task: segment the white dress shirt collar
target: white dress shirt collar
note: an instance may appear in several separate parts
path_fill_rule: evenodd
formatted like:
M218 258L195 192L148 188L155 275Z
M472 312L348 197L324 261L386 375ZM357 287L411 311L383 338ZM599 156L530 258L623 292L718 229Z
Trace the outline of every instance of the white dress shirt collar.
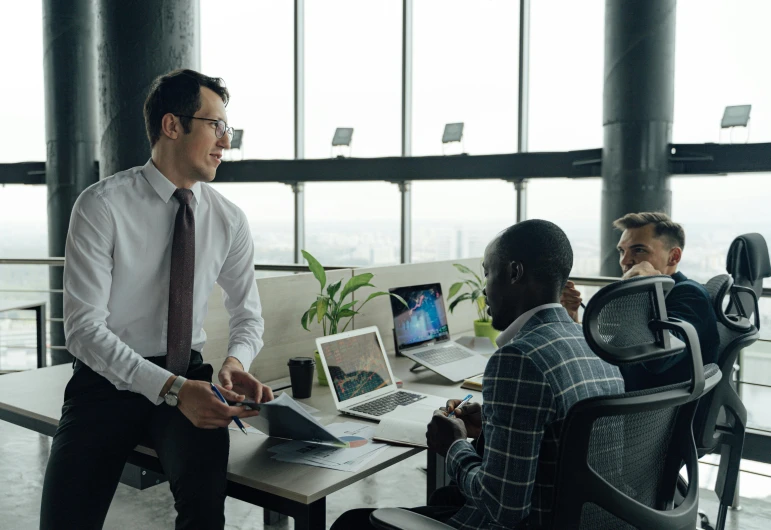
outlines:
M167 204L172 197L177 188L173 183L158 170L151 159L142 167L142 173L147 181L153 188L162 200ZM200 182L196 182L191 189L195 198L196 202L200 205L202 198Z
M531 317L543 309L556 308L562 307L560 303L548 303L533 308L522 314L505 330L500 334L496 340L497 347L501 347L510 342L524 326Z

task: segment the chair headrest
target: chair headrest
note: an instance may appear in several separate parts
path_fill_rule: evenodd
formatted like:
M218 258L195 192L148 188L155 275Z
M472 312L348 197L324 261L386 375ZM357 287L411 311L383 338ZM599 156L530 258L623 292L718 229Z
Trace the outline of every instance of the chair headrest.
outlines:
M744 283L739 280L753 283L767 277L771 277L771 262L767 244L763 236L758 233L750 233L739 236L732 242L728 253L726 266L728 271L737 283Z
M726 295L729 291L733 284L733 280L731 276L727 274L721 274L712 278L704 285L710 296L711 303L717 315L723 312L723 302Z
M655 327L651 323L667 321L665 297L675 284L670 276L650 276L618 281L601 289L590 299L584 314L583 325L584 335L591 349L602 359L612 364L619 365L641 362L668 356L681 352L686 347L684 343L669 333Z

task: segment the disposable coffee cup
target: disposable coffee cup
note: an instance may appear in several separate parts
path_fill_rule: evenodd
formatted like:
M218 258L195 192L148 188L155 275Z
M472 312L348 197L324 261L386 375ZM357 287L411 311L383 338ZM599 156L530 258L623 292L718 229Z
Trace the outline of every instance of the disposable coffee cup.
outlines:
M310 357L294 357L289 359L288 364L293 397L297 399L310 398L312 390L313 376L315 372L315 361Z

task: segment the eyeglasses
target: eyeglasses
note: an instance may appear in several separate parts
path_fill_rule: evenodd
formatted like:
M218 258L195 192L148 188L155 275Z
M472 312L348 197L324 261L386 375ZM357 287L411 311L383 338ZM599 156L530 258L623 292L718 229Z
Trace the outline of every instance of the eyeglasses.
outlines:
M192 116L178 115L174 115L180 118L184 117L186 118L202 120L216 123L215 134L218 139L221 139L227 131L230 140L232 140L234 135L234 130L232 127L228 127L226 122L222 120L203 118Z

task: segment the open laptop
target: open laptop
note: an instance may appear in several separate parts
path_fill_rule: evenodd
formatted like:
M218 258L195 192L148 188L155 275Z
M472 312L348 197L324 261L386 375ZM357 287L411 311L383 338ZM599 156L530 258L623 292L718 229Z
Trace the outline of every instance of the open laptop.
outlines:
M440 283L390 288L389 292L401 296L407 303L407 308L394 297L390 297L394 326L396 346L398 352L431 370L454 382L458 382L484 372L488 359L474 351L451 340L443 296Z
M316 343L337 410L342 413L374 420L393 410L399 405L409 406L417 403L435 408L446 406L446 399L430 395L398 389L377 327L372 326L361 329L318 338Z

